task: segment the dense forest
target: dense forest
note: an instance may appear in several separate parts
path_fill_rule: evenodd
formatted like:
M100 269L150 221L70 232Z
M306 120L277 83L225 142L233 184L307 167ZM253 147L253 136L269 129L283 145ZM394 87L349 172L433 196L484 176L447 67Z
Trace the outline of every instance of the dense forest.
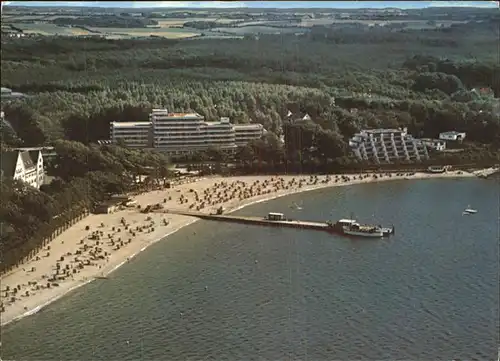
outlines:
M469 140L497 144L499 138L498 103L493 97L500 94L500 66L494 61L497 36L479 28L476 33L461 33L453 39L460 45L430 45L421 39L439 39L441 32L422 31L397 33L373 32L370 45L355 29L345 30L343 43L328 38L315 38L314 31L304 36L287 35L240 39L175 41L159 39L143 40L116 40L61 38L47 38L7 42L2 45L1 85L35 96L21 102L14 102L4 107L6 116L26 145L40 145L60 138L88 142L108 138L109 122L113 120L145 120L151 106L163 106L175 111L195 110L210 120L227 115L236 123L257 122L264 124L267 129L279 131L289 111L308 113L315 124L338 134L345 140L362 127L407 126L413 134L434 137L440 132L451 129L467 131ZM492 88L494 94L482 92L480 88ZM475 57L466 57L473 52Z
M405 126L416 136L436 137L439 132L453 129L467 131L469 140L498 146L500 137L499 113L500 69L497 52L499 19L492 17L480 22L454 25L450 27L421 30L398 30L361 25L333 26L316 26L304 35L268 35L248 36L243 39L223 39L169 40L165 39L111 40L92 38L47 37L4 41L2 45L1 78L2 86L31 95L28 99L3 105L6 116L25 146L48 144L60 138L88 143L108 138L109 122L114 120L131 121L146 119L151 107L165 107L174 111L197 111L209 120L215 120L221 116L229 116L235 123L258 122L278 135L282 135L289 111L295 114L308 113L316 130L332 132L339 141L346 142L353 133L364 127ZM11 142L12 133L2 138Z
M24 186L15 182L2 182L1 219L5 226L2 235L5 266L11 265L40 245L41 239L73 214L114 192L134 190L134 176L155 170L156 177L168 175L167 160L159 154L127 150L119 147L97 146L95 141L109 138L109 122L146 120L151 107L165 107L174 111L197 111L211 121L227 115L235 123L259 122L270 131L263 139L253 142L239 151L235 159L244 172L332 171L358 164L349 153L348 138L362 128L381 127L407 127L414 136L436 137L441 131L458 130L467 132L466 152L433 156L433 162L457 163L500 162L500 105L500 67L498 63L498 19L433 30L407 30L369 29L365 26L316 27L304 35L258 35L237 39L167 40L163 39L118 40L47 37L28 39L3 40L1 50L1 86L28 94L28 98L1 104L5 115L16 132L2 126L2 147L17 146L55 145L58 156L51 164L49 173L56 180L38 191L18 192ZM213 149L203 154L193 155L189 161L208 159L219 163L229 161L224 154ZM306 112L311 117L311 121L294 121ZM282 134L287 140L284 146L278 139Z

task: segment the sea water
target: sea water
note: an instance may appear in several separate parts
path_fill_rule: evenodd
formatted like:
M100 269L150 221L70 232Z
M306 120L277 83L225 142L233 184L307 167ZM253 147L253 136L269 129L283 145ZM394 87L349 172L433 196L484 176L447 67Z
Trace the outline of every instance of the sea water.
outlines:
M317 231L271 228L204 221L197 222L149 248L104 280L98 280L77 290L34 315L2 328L2 358L21 360L329 360L449 360L453 359L494 360L497 356L499 320L499 180L463 179L431 179L338 187L297 194L244 208L236 214L260 216L272 212L281 212L294 219L325 221L354 216L362 222L396 226L396 234L388 239L350 239ZM462 212L470 204L479 213L463 217ZM300 210L293 206L294 202L302 206Z

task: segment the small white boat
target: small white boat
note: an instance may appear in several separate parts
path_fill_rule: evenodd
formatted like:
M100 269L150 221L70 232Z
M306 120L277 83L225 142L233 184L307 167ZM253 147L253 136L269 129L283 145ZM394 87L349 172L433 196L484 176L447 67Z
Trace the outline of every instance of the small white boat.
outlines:
M466 209L463 212L464 216L466 214L476 214L477 212L478 211L474 209L473 210L469 204Z
M294 201L290 207L291 208L299 210L302 210L302 207L300 206L295 202Z

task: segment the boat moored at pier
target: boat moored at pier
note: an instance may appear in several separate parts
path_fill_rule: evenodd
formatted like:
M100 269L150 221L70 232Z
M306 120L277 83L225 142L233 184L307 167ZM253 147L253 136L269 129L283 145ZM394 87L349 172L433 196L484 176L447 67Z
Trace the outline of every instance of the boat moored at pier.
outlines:
M395 233L395 229L394 226L390 227L386 227L370 225L363 225L359 223L354 219L341 219L335 223L327 222L332 232L352 236L367 237L374 238L387 237Z
M379 226L360 225L355 219L342 219L334 223L330 221L324 222L297 220L287 218L283 213L271 212L264 217L255 217L245 216L227 215L219 214L224 211L208 214L200 212L181 210L173 210L157 209L159 210L151 210L155 212L168 213L196 217L202 219L216 221L228 222L253 225L294 228L301 229L318 230L345 235L365 237L381 237L388 236L394 233L394 227L390 228L386 228Z
M377 226L366 225L362 225L358 223L354 223L350 225L343 228L343 233L346 235L364 237L375 238L379 238L384 237L384 233L381 227Z
M344 232L344 228L347 227L351 226L353 224L357 223L357 221L353 219L341 219L334 223L330 222L332 221L327 221L327 224L331 232L342 233Z

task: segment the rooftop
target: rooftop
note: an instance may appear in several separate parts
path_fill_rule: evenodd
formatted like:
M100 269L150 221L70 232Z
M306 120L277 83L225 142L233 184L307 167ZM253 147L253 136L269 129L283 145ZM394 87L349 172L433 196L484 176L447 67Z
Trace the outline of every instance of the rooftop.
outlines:
M13 148L14 150L25 151L37 151L41 150L52 151L54 150L54 147L48 146L46 147L21 147Z
M169 113L167 109L153 109L151 114L154 115L161 115L166 116L169 118L194 118L192 117L199 118L204 118L203 116L195 112L187 113L180 113L170 112Z
M111 122L111 125L114 127L148 127L152 124L148 121L130 122L123 122L117 121L119 122Z
M261 129L263 127L262 124L255 123L253 124L235 124L235 129Z
M204 122L203 124L206 126L211 127L209 126L225 125L226 127L230 126L230 123L228 121L224 121L220 120L222 121L212 121Z
M33 149L35 150L31 150L27 151L34 165L38 163L38 159L41 152L41 150Z
M385 128L387 129L381 128L383 129L371 129L363 130L361 131L369 134L373 134L390 133L395 133L402 132L405 130L399 129L393 129Z
M21 157L24 164L24 166L26 169L35 167L35 165L32 158L32 154L31 156L29 152L24 151L26 152L21 152ZM34 150L33 152L35 152Z

